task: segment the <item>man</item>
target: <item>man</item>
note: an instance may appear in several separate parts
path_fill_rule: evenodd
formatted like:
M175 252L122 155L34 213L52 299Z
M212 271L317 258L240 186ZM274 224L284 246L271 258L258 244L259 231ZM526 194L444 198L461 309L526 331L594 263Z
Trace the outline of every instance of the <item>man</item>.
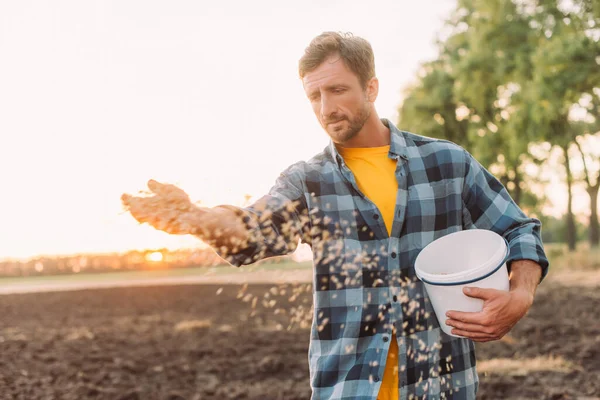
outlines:
M248 208L221 206L210 209L195 207L180 189L150 180L149 187L157 195L148 199L123 195L123 201L135 218L171 233L191 233L211 244L229 263L239 266L272 256L290 254L301 240L311 244L314 256L314 311L309 354L310 380L314 399L474 399L478 388L473 341L497 340L504 336L530 308L537 285L549 268L540 239L540 221L526 217L499 182L464 150L455 144L400 131L390 121L379 118L373 105L379 92L371 46L362 38L326 32L313 39L300 61L299 70L305 92L322 127L332 139L329 147L307 162L296 163L283 172L269 193ZM510 292L473 288L465 294L485 300L482 313L453 312L436 318L422 283L415 277L415 258L428 243L449 233L471 228L488 229L503 235L509 242ZM454 327L453 332L466 338L451 337L440 330L440 321Z

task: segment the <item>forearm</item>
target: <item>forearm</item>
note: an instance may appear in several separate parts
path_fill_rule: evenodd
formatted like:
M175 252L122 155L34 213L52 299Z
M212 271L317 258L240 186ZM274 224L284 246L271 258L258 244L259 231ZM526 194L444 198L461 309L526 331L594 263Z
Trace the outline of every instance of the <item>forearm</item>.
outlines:
M467 312L451 311L446 314L450 319L446 323L454 328L452 332L472 339L476 341L483 342L500 339L509 332L520 319L524 317L533 304L534 295L542 274L542 270L539 264L530 260L521 259L513 261L510 276L510 292L491 289L472 287L466 294L471 297L478 298L484 301L483 310L479 312Z
M223 258L232 265L239 266L251 264L266 258L291 254L297 247L299 242L305 237L309 238L308 234L309 220L308 209L302 188L303 172L299 166L295 165L284 172L277 180L276 184L268 193L249 206L243 208L226 205L208 209L209 222L199 235L204 240Z
M466 158L465 165L466 174L464 178L463 199L464 204L463 215L463 222L466 228L473 227L491 230L503 236L509 243L509 256L507 261L511 267L515 266L524 262L535 264L541 273L540 278L535 282L536 286L547 273L549 263L543 248L541 237L541 225L539 219L527 217L510 196L502 184L469 154L465 153ZM521 287L520 279L517 275L518 280ZM534 290L529 284L528 288ZM531 273L536 274L538 270Z
M533 301L533 296L534 296L542 275L542 270L539 264L530 260L517 260L512 262L511 266L510 281L510 291L521 290L525 291L531 295L531 301Z
M234 207L222 206L212 208L199 210L196 220L197 234L200 238L217 250L223 253L233 253L238 251L247 247L249 239L249 233L246 225Z

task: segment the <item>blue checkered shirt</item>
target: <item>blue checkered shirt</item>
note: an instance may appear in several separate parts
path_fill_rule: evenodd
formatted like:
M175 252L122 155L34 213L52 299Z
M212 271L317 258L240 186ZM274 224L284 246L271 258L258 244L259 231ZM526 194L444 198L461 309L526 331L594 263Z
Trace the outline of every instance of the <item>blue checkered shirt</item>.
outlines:
M492 230L506 238L510 249L508 265L514 260L529 259L539 263L546 276L548 265L540 237L540 222L525 215L513 201L503 186L466 151L455 144L398 130L390 121L383 119L391 132L389 157L397 161L396 175L398 183L395 212L391 236L387 231L380 211L360 190L353 175L332 143L322 152L307 162L298 162L282 173L268 194L249 207L237 210L251 233L250 245L242 250L219 252L229 263L239 266L252 263L264 258L292 253L300 240L311 245L314 259L313 290L314 313L310 337L309 360L312 399L338 399L375 400L379 391L393 331L397 338L399 350L399 399L419 398L474 399L479 384L473 342L468 339L451 337L442 331L422 283L416 277L414 267L416 257L423 248L434 240L450 233L473 228Z

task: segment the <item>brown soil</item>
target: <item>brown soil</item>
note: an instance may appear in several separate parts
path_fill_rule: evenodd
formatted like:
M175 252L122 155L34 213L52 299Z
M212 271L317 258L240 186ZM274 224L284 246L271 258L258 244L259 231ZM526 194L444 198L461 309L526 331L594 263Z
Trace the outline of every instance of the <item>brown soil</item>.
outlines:
M296 323L289 331L290 305L309 304L311 297L306 291L290 304L291 285L283 297L270 297L277 305L262 306L264 295L274 285L251 285L245 293L258 296L255 312L252 316L252 295L239 300L240 285L219 286L215 285L183 285L108 289L0 296L0 399L259 399L308 399L310 395L307 364L308 330ZM479 399L591 399L600 394L600 291L593 287L566 287L550 283L540 286L534 306L527 317L519 323L507 339L477 346L481 370ZM523 361L522 368L499 368L496 358ZM273 313L278 306L287 309L286 313Z

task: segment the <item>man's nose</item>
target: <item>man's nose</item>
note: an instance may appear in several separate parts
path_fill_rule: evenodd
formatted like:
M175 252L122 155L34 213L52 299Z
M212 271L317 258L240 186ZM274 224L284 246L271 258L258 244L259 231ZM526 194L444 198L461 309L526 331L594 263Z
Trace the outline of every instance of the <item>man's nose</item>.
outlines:
M321 98L321 117L326 120L330 119L331 115L335 113L337 110L337 108L335 104L328 96L324 95Z

